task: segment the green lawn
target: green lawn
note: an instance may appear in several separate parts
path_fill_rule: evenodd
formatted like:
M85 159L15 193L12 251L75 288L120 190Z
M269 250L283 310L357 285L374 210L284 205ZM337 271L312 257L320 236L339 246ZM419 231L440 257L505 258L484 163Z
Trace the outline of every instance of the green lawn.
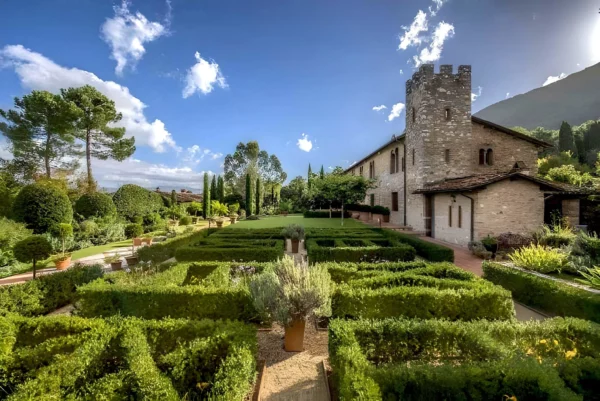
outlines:
M274 228L280 227L284 227L291 224L297 224L305 227L306 228L341 228L341 218L305 218L301 215L290 215L288 216L277 216L261 217L260 220L249 221L245 220L229 226L229 229ZM352 228L369 228L369 226L361 222L351 218L345 218L343 227Z

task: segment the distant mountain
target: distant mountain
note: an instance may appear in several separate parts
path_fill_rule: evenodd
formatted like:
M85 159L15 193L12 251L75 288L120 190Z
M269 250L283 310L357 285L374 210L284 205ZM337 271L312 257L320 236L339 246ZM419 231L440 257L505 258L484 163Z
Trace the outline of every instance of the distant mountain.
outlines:
M520 126L531 129L539 126L550 129L559 129L562 121L566 121L573 125L578 125L588 120L600 118L600 63L573 74L554 83L499 102L485 108L474 115L478 117L508 127Z

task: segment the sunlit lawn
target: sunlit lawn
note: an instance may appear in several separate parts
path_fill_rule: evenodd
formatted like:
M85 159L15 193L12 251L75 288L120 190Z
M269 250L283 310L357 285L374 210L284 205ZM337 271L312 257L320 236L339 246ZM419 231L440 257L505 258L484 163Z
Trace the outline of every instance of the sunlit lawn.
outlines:
M342 227L340 218L305 218L301 215L290 215L286 216L277 216L261 217L260 220L247 220L241 221L233 225L229 226L229 229L273 228L284 227L291 224L297 224L305 227L306 228L340 228ZM344 223L343 227L348 228L368 228L370 227L361 222L351 218L344 218Z

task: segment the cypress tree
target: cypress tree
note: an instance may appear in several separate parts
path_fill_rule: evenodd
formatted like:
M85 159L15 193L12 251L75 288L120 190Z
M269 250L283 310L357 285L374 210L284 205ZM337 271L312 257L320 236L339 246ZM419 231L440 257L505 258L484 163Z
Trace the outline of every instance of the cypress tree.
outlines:
M211 199L212 200L216 200L218 199L217 190L217 179L216 175L213 175L213 176L210 189Z
M325 174L323 165L321 166L320 175L320 179L324 179L325 178Z
M257 178L256 181L256 194L255 201L256 205L255 210L256 215L259 215L260 213L261 195L260 178Z
M206 219L210 214L210 199L209 180L208 173L204 173L203 195L203 217Z
M248 216L252 215L253 202L252 201L252 194L251 179L250 174L246 174L246 212Z
M311 189L312 183L312 171L310 163L309 164L308 170L307 185L309 190Z
M224 201L224 180L222 176L219 176L217 182L217 190L218 198L219 202L223 203Z
M171 206L175 206L177 203L177 198L176 191L174 190L172 190L171 195Z
M574 140L573 132L571 126L565 121L563 121L560 128L559 133L559 151L561 152L570 151L575 158L577 153Z

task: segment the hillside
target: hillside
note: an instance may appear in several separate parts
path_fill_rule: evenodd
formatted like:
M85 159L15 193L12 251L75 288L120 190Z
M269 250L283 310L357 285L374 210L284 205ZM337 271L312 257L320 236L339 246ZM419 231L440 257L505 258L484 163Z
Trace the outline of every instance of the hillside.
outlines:
M499 102L485 108L475 114L478 117L507 127L520 126L530 129L540 126L550 129L559 129L562 121L567 121L572 125L577 125L589 120L600 118L600 62L579 72L574 73L563 79L554 83Z

